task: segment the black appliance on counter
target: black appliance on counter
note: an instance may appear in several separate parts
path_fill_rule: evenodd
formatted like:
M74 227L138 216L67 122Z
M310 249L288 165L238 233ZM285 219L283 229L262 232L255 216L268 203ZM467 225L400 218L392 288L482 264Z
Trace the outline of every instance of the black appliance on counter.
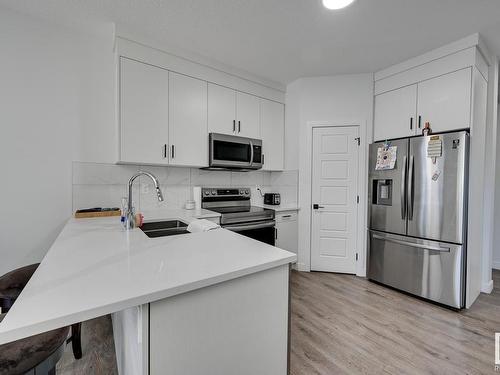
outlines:
M274 246L275 244L275 214L274 210L253 206L251 204L251 193L250 188L202 188L202 208L217 212L221 214L220 223L223 228L227 229Z
M281 200L280 198L280 194L278 193L265 193L264 196L264 204L269 205L280 205Z

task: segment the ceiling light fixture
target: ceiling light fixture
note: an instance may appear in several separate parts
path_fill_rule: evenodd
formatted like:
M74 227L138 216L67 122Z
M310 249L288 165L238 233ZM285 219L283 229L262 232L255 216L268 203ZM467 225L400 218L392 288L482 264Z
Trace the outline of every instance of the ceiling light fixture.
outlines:
M336 10L341 9L346 7L355 1L356 0L322 0L323 5L328 9L332 10Z

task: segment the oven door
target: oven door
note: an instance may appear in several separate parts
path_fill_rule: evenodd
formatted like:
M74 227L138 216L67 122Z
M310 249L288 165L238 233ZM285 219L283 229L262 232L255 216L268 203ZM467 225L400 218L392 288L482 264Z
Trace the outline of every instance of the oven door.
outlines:
M222 134L214 133L210 133L209 138L209 167L214 168L228 168L251 169L260 169L262 166L262 141L260 140Z
M235 224L229 225L224 225L223 228L236 232L240 234L254 239L268 244L274 246L275 244L275 221L274 220L270 221L266 221L250 223Z

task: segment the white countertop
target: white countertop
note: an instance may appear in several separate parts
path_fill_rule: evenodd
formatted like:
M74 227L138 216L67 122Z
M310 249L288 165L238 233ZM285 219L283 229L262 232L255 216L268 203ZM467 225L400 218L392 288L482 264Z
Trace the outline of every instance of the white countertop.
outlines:
M223 229L159 238L148 238L139 228L127 232L116 217L87 219L70 219L50 249L35 273L5 318L0 324L0 345L15 340L138 305L169 297L296 261L297 255ZM188 222L197 217L212 217L219 215L209 211L166 210L145 213L145 220L164 219L178 219Z
M300 207L296 204L291 204L273 205L259 204L258 206L265 208L274 210L275 212L294 211L299 211L300 209Z

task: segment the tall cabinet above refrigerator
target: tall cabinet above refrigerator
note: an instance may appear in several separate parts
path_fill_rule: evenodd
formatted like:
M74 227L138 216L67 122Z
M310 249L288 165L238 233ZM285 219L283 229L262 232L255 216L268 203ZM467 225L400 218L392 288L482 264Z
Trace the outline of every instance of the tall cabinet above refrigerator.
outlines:
M466 131L407 138L370 144L369 165L369 196L370 218L368 277L372 280L457 309L465 306L465 272L467 220L467 192L469 136Z

